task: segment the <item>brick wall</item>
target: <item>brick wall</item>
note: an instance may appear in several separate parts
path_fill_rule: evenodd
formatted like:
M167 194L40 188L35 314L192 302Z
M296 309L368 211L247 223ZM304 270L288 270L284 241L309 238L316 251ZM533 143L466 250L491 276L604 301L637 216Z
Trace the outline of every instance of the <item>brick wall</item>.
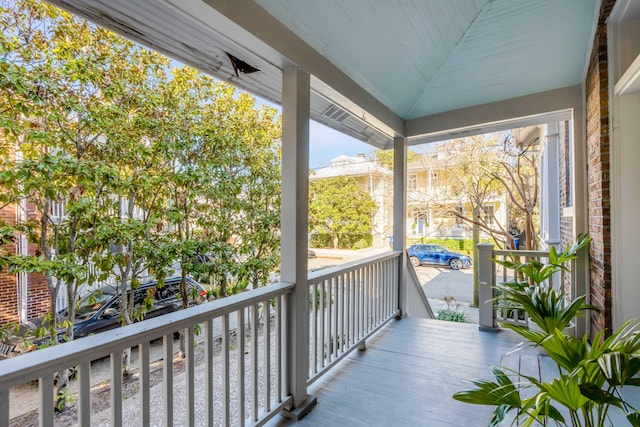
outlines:
M590 249L590 275L591 303L600 309L600 312L591 311L591 331L592 337L599 331L611 331L612 325L611 271L610 189L609 168L609 139L607 47L606 21L616 0L604 0L601 7L599 23L594 39L585 85L586 95L586 138L588 229L593 240Z
M50 306L50 294L46 280L44 276L40 274L29 274L27 281L28 284L27 289L27 318L31 319L35 317L41 316L49 310ZM28 253L33 254L35 249L32 247L36 245L30 245Z
M18 300L18 279L16 275L5 270L0 270L0 326L9 323L15 323L19 321ZM29 274L27 277L27 320L40 316L48 311L50 304L50 294L47 286L45 277L39 274ZM17 218L16 212L18 205L8 205L0 209L0 223L4 223L8 225L15 225ZM28 215L32 217L38 217L36 206L33 204L27 204ZM15 254L17 250L16 242L15 242L1 249L10 254ZM28 245L28 252L32 255L36 254L37 245L32 243ZM14 153L10 153L10 159L15 160Z
M15 274L9 274L4 268L0 273L0 326L7 323L18 321L17 298L17 278ZM9 205L0 210L0 221L9 225L14 225L16 221L15 206ZM15 244L10 244L2 248L2 252L15 253L16 248Z
M565 248L574 243L573 216L564 216L564 209L573 206L571 188L572 188L571 153L570 132L569 121L559 123L559 134L558 138L559 144L559 174L560 190L559 194L560 200L560 247ZM570 293L571 285L571 272L565 272L563 278L565 285L565 292Z

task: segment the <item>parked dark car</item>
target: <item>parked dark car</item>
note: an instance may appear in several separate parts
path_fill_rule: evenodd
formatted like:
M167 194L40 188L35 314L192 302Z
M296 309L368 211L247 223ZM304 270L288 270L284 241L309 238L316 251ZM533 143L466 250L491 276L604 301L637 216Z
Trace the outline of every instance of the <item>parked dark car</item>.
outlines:
M116 328L121 325L120 320L120 307L117 290L111 286L104 286L85 296L77 303L76 314L74 322L74 338L79 338ZM153 300L152 306L144 313L144 319L152 318L182 309L180 286L181 277L172 277L165 280L162 288L154 281L140 285L134 292L134 309L143 306L145 298L149 295ZM22 353L30 351L45 343L48 338L28 339L24 345L25 338L33 335L33 329L41 325L43 320L39 318L20 326L12 337L6 337L0 344L0 358L10 356L14 353ZM193 305L202 298L202 293L206 291L200 284L191 278L187 277L187 293L189 297L189 305ZM66 318L67 308L59 311L59 322ZM64 333L61 328L60 334Z
M407 251L412 265L417 266L424 264L429 264L447 266L454 270L458 270L464 268L471 267L472 263L472 259L470 256L458 253L452 252L442 246L434 244L418 244L410 246Z
M120 309L117 290L110 286L106 286L84 297L78 304L74 324L74 336L78 338L112 329L120 326ZM140 285L134 292L134 310L144 305L144 300L148 295L154 299L153 306L144 313L144 320L182 309L182 303L180 293L180 285L181 277L173 277L166 280L161 288L155 281ZM189 297L189 305L193 305L204 289L200 284L191 278L187 277L187 293ZM66 314L63 310L62 315Z

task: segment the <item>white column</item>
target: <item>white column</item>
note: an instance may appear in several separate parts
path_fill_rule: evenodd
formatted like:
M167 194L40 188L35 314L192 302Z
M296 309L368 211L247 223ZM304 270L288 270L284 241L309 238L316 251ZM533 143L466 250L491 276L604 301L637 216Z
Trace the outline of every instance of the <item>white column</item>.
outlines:
M560 213L559 164L558 123L551 123L546 126L547 131L542 175L544 188L541 192L543 199L541 205L543 209L544 221L543 237L547 247L554 246L558 247L560 243Z
M407 153L406 138L398 137L394 139L394 166L393 189L393 251L403 251L400 259L399 272L398 276L399 308L403 317L406 313L407 304L406 299L406 264L406 200L407 186L406 182L407 178Z
M283 71L282 161L281 238L281 278L283 282L295 283L295 287L288 301L286 315L287 365L288 390L293 399L292 406L285 416L298 419L305 415L315 402L315 398L310 398L307 394L307 380L309 368L309 294L307 281L308 219L309 131L310 101L310 75L295 67Z
M640 318L640 288L637 283L640 276L640 264L637 260L637 247L640 240L640 223L637 218L640 207L640 201L637 196L640 185L640 168L637 161L640 157L640 146L637 139L640 134L640 64L640 21L637 15L637 0L623 0L617 1L608 20L608 68L610 96L609 100L611 221L612 303L612 328L617 329L626 321L632 318Z
M478 258L477 259L479 287L479 329L482 331L497 331L495 320L495 313L493 299L495 295L494 284L494 264L492 260L493 256L493 251L494 245L489 243L481 243L477 245Z

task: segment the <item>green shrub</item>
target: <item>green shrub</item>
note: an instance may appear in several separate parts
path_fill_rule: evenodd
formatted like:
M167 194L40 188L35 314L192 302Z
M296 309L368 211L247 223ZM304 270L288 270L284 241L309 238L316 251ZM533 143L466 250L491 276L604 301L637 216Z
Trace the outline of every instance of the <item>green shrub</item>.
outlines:
M443 308L437 311L437 319L440 320L456 322L464 323L468 323L469 321L467 314L464 312L458 311L454 309L448 308Z
M473 250L473 239L442 238L432 237L427 238L422 238L420 243L433 244L437 244L442 246L453 252L464 253L472 256ZM492 239L486 238L481 239L482 243L495 243Z
M369 233L346 233L338 236L338 247L340 248L363 249L371 246L374 237ZM320 248L333 248L333 235L326 233L314 233L311 237L311 242L310 240L311 247Z
M329 248L333 247L333 239L331 235L326 233L316 233L312 234L310 242L311 247L318 248Z
M367 248L371 246L371 241L367 241L366 239L360 239L353 244L352 249L362 249Z

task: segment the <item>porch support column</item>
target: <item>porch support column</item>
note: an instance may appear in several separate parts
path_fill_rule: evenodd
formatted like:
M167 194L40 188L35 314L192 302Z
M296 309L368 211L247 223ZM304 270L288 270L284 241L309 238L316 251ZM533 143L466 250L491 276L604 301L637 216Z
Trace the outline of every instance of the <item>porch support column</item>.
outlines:
M406 241L406 199L407 155L407 150L406 139L402 137L396 137L394 140L394 167L393 190L393 251L401 251L401 255L399 260L398 281L398 306L401 316L405 316L407 304L406 280L407 276Z
M554 246L558 248L560 244L560 198L559 183L560 179L559 172L559 148L558 139L559 135L558 126L558 122L546 124L546 142L543 157L542 174L544 188L542 190L542 200L541 207L543 210L541 217L543 224L542 237L547 248Z
M300 419L309 412L316 402L315 397L307 396L307 381L309 368L309 294L307 281L308 219L309 131L310 103L310 75L295 67L283 71L282 121L281 220L281 278L283 282L295 283L295 287L288 300L286 311L286 364L288 393L292 396L292 405L283 415L289 418Z
M479 286L479 330L484 331L498 332L495 320L495 313L494 304L492 300L495 296L495 266L493 260L493 251L494 245L489 243L481 243L477 245L478 258L477 262Z

